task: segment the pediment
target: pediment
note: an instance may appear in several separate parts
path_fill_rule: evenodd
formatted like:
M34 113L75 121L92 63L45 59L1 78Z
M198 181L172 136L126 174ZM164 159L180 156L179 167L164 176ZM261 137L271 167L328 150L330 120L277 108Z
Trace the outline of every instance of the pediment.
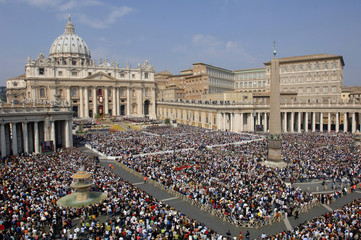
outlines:
M84 78L84 80L95 80L99 81L100 79L100 81L105 80L113 80L115 81L116 79L114 77L110 76L107 74L103 72L99 72L92 74Z

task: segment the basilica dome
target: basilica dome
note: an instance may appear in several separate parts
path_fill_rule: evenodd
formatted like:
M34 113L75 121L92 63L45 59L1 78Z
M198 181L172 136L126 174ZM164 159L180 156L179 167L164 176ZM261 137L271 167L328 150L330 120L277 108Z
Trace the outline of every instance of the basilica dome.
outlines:
M75 33L74 25L71 22L70 16L65 28L65 32L57 38L55 40L51 46L49 54L49 58L59 58L63 57L80 58L85 60L89 60L91 58L90 51L87 45L84 40Z

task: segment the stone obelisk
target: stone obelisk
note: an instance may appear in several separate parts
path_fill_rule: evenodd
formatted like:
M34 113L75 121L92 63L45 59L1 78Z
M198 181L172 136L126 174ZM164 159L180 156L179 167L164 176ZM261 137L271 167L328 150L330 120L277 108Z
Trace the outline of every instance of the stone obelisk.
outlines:
M270 95L270 124L268 142L268 161L275 162L282 162L281 151L282 140L281 131L281 125L280 102L280 88L279 65L279 61L276 57L276 52L275 41L274 44L274 57L271 62L271 72Z

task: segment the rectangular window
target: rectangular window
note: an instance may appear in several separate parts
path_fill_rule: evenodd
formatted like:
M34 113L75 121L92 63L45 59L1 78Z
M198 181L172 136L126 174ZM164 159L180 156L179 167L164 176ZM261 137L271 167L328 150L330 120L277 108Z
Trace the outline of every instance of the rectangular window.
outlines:
M145 73L144 76L145 79L148 79L149 75L148 73Z
M108 76L111 76L111 73L108 73Z
M120 75L121 78L124 78L125 76L124 72L123 74L122 72Z
M45 88L40 88L40 95L39 93L40 97L41 98L45 98Z
M120 96L123 97L124 97L124 89L120 89Z
M72 97L77 97L78 93L77 88L73 88L72 91Z
M335 93L337 92L337 87L335 86L332 87L332 92Z
M135 78L135 74L132 74L132 78L134 79Z
M63 72L62 71L58 71L58 76L63 76Z
M78 72L74 71L72 72L72 76L77 76L78 74Z
M92 75L91 74L91 72L88 72L88 76Z
M38 71L39 75L44 75L44 68L39 68Z
M323 87L323 92L326 93L328 93L328 87L326 86Z

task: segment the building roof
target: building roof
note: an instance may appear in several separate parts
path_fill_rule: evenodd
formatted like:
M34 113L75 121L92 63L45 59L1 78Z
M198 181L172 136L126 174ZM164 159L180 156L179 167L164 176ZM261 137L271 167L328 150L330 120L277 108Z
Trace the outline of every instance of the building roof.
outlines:
M203 65L209 68L217 69L218 70L232 73L232 71L230 70L215 66L199 62L200 63L193 63L193 65Z
M338 55L322 54L315 54L313 55L309 55L297 56L291 57L279 58L279 62L282 63L302 62L311 61L319 61L333 59L340 59L342 63L343 67L345 65L344 62L343 57ZM271 61L270 61L263 63L266 65L270 65L271 63Z
M14 80L25 79L26 75L24 74L20 75L6 80Z
M87 45L83 39L76 34L75 35L75 30L74 26L71 22L71 20L69 16L69 20L66 25L65 30L63 34L56 38L51 46L49 53L49 57L66 57L69 55L79 57L84 57L85 59L89 59L91 58L90 51Z
M237 70L233 70L231 71L235 73L246 72L261 72L261 71L265 72L265 68L254 68L252 69L243 69Z
M173 74L166 70L164 71L162 71L155 74L156 75L171 75Z

